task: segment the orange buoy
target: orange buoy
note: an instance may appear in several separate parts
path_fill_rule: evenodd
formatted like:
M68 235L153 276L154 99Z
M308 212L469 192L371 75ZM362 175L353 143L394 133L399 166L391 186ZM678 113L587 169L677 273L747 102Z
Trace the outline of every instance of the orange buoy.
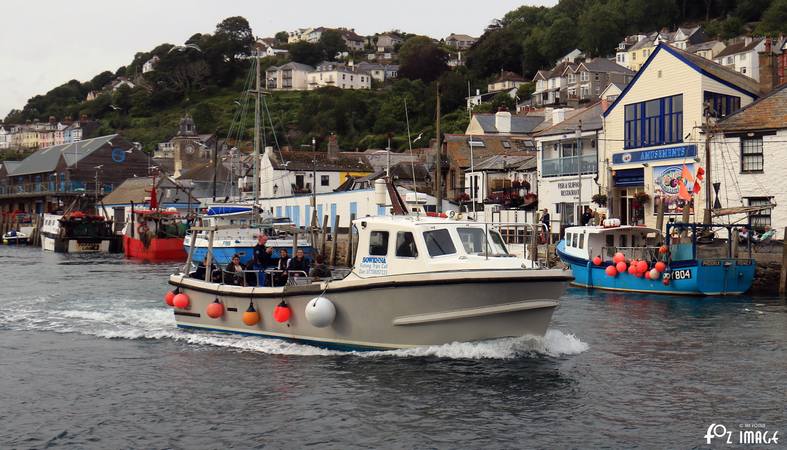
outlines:
M255 324L259 323L261 318L259 312L257 312L253 305L254 304L250 301L249 307L247 309L243 314L242 319L245 325L250 326L257 325Z
M166 304L171 307L174 306L174 299L176 295L176 293L174 289L173 291L169 291L165 294L164 299Z
M184 309L189 307L190 301L189 297L185 293L181 293L176 295L175 295L173 299L173 303L174 307L181 309Z
M605 272L607 276L613 277L617 276L618 272L615 266L614 265L610 265L606 267Z
M639 272L643 273L647 271L648 271L648 263L645 261L639 261L637 264L638 267L637 268Z
M662 272L664 272L666 268L666 264L664 262L660 261L659 261L655 263L654 267L657 271Z
M601 257L599 256L595 256L592 261L594 265L598 266L601 265L602 261Z
M617 272L622 273L626 272L627 268L627 264L623 261L621 261L616 264L616 268Z
M206 314L211 318L216 319L221 317L224 313L224 305L216 298L206 309Z
M667 246L666 245L662 245L659 249L659 253L661 254L665 254L668 253L669 250Z
M617 263L622 261L625 262L625 255L621 252L617 252L613 257L613 262Z
M631 275L635 275L637 271L636 264L632 263L628 268L628 273Z
M274 320L280 323L286 322L290 319L291 315L291 310L289 306L282 300L275 308L273 314Z

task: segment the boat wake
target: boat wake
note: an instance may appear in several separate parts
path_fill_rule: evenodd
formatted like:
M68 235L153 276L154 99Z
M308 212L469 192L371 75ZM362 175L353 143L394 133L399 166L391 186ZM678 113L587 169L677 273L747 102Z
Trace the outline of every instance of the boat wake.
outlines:
M544 337L526 336L465 343L458 342L449 344L388 351L352 352L329 350L282 340L239 335L178 329L170 309L151 305L130 306L131 299L108 299L102 308L94 301L71 301L67 304L53 305L44 298L35 300L0 302L0 329L24 331L44 331L60 333L75 333L109 339L129 339L172 340L197 347L219 347L239 351L257 352L278 355L313 356L402 357L433 357L451 359L507 359L543 355L554 357L579 354L588 349L588 345L572 334L553 329L548 330Z

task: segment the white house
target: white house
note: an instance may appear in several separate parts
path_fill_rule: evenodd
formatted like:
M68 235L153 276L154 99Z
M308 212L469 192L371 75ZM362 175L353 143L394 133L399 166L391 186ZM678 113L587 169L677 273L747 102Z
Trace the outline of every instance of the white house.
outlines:
M371 89L371 74L361 71L354 71L347 67L346 65L334 62L323 62L318 65L316 69L308 74L308 90L312 90L328 86L332 86L344 89Z
M275 150L271 147L267 147L261 158L260 165L260 197L265 198L274 198L314 192L319 193L325 193L332 192L344 182L348 176L359 177L371 174L373 170L362 153L346 152L339 152L337 144L333 141L329 143L329 152L311 151L283 151Z
M272 66L266 70L266 88L274 90L306 90L308 86L308 76L310 72L314 71L313 67L308 65L295 62L291 62L280 66Z
M602 103L598 102L593 105L579 110L556 109L552 111L552 125L534 135L538 152L537 166L538 174L539 208L546 208L550 211L552 221L564 225L578 224L584 207L589 206L596 208L592 203L592 197L600 192L597 175L598 171L599 145L603 138L602 115Z
M717 63L734 70L749 77L759 81L759 52L765 51L765 38L759 38L745 37L730 44L714 57L714 61Z
M727 180L727 174L734 174L733 185L723 185L718 197L721 208L738 208L755 207L759 205L776 204L775 208L752 211L747 214L736 214L732 216L733 220L742 223L748 222L761 233L765 226L774 226L778 238L784 239L783 230L787 223L787 191L784 187L784 178L787 173L787 161L784 157L787 148L787 83L759 100L726 117L717 124L723 132L713 137L712 154L725 156L714 167L723 168L724 174L715 174L716 181Z
M12 141L12 135L11 131L0 125L0 149L6 149L10 148Z
M155 70L155 66L159 63L160 59L159 57L154 55L153 57L148 60L143 64L142 71L143 75L145 73L151 72Z
M501 71L500 75L495 80L488 84L488 92L497 92L517 88L526 81L521 75L507 71Z
M663 197L666 215L680 215L686 205L678 197L677 179L680 175L684 164L692 172L708 164L700 148L704 147L705 136L702 131L707 115L721 117L729 115L754 101L759 96L759 84L752 79L693 54L682 51L666 44L658 44L635 77L603 114L604 139L599 148L599 160L605 165L599 168L600 180L608 195L609 217L619 217L624 224L643 223L649 226L655 226L657 201ZM703 219L704 203L701 199L695 199L693 210L696 218ZM643 204L640 193L648 194L649 200Z

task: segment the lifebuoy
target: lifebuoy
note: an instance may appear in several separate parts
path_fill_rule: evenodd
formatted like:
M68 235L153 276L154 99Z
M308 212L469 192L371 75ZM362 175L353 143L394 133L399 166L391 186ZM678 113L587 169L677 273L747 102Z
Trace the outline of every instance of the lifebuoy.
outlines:
M140 235L142 235L146 234L149 230L148 226L144 223L143 223L138 226L137 231Z

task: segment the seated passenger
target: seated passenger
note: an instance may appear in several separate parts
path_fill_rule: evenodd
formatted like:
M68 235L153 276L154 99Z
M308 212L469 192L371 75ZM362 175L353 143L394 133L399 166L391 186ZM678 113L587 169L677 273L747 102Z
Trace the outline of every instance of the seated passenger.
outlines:
M243 277L243 267L241 264L239 254L234 254L230 262L225 269L224 280L225 284L239 285L243 285L244 280Z
M190 277L196 279L205 280L206 276L207 255L197 266L196 270L190 274ZM219 280L217 275L218 270L215 264L211 263L211 271L212 275L211 277L211 281L216 282Z
M273 268L277 271L272 278L273 286L282 286L286 284L287 280L287 271L290 259L288 257L288 253L286 249L279 250L280 256L275 267Z
M309 273L310 261L306 258L303 250L299 248L296 250L295 257L290 260L287 266L288 271L290 275L297 277L298 276L302 276Z

